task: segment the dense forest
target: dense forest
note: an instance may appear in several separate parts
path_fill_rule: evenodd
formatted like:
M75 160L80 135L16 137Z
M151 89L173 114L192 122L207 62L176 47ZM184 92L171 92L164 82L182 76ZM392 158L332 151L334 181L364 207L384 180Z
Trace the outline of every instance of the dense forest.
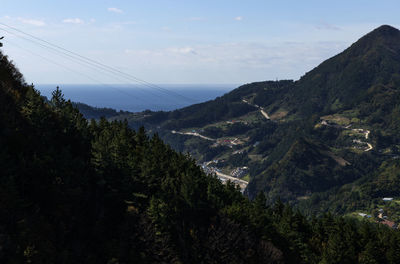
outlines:
M22 75L4 54L0 55L0 263L7 263L364 263L400 263L400 233L384 226L365 221L361 222L328 214L318 217L307 218L278 200L268 207L267 199L262 192L251 202L231 183L224 185L214 176L204 174L191 157L177 152L162 142L157 134L150 135L142 128L133 131L125 121L108 121L104 118L88 121L63 95L58 87L49 101L45 100L34 87L25 83Z

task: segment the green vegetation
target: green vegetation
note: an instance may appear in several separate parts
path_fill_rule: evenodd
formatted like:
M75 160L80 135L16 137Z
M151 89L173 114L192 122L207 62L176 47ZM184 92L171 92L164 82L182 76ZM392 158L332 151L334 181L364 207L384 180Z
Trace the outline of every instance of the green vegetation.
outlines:
M83 103L77 103L73 102L72 105L76 108L83 114L85 118L90 119L100 119L101 117L108 118L123 114L125 113L123 111L117 112L116 110L109 108L101 108L93 107Z
M0 263L7 263L364 263L400 263L400 233L383 226L325 214L321 217L308 220L301 213L278 201L269 206L263 192L250 201L231 183L224 185L215 177L205 175L190 157L176 152L162 142L157 134L149 137L143 127L136 131L129 128L127 122L114 121L110 122L105 119L87 121L71 102L64 99L60 89L55 90L50 101L45 101L33 87L26 84L21 75L7 58L0 53L0 160L1 164L0 187ZM388 174L384 179L392 179L390 171L397 170L396 164L388 164L380 169ZM302 149L311 144L301 140L294 149Z
M400 153L400 76L398 72L400 65L400 31L389 26L381 26L365 36L341 53L324 62L297 81L269 81L246 84L215 100L170 112L147 112L128 118L129 125L134 128L144 125L149 131L158 133L162 139L176 150L190 153L199 163L216 159L224 161L217 166L225 172L243 166L249 167L250 181L245 193L253 200L259 192L264 192L270 205L279 199L291 204L307 214L322 214L329 211L341 215L350 214L359 210L372 213L383 197L400 198L399 176L394 168ZM171 134L171 130L183 132L194 129L199 133L215 139L228 139L237 138L243 142L239 145L228 143L215 146L215 143L185 135ZM260 112L261 107L273 120L267 120ZM398 212L391 208L391 217L396 221Z

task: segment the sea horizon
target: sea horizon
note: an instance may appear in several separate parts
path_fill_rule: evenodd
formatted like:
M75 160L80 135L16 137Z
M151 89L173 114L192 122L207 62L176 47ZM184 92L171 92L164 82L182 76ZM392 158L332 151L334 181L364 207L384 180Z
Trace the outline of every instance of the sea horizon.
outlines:
M44 96L51 99L51 94L58 86L63 92L65 99L90 105L90 106L102 108L104 107L114 109L118 111L140 112L145 110L160 111L170 111L191 105L200 103L214 99L238 87L238 84L149 84L141 85L119 84L35 84L35 88Z

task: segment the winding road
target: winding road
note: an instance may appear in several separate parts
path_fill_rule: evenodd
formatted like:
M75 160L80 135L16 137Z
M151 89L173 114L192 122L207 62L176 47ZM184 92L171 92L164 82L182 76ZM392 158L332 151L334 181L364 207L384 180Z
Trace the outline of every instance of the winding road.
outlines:
M196 132L180 132L173 130L170 132L174 134L189 135L199 137L206 140L212 141L216 141L216 139L213 139L202 135Z
M242 103L243 102L259 109L261 113L267 120L271 120L269 116L263 109L263 108L257 105L252 104L248 101L244 99L242 99Z
M369 138L369 136L371 132L370 130L358 129L352 129L353 131L360 132L365 134L365 139L368 140ZM372 144L371 144L367 142L361 142L359 143L363 143L367 144L368 148L364 150L366 152L371 151L373 148Z
M371 132L372 131L360 128L353 128L352 131L359 133L363 133L366 140L368 140ZM372 150L373 148L372 144L359 140L355 140L353 141L359 144L366 144L368 147L363 151L367 152ZM339 125L340 128L347 130L350 128L350 125L345 127ZM325 124L321 122L321 124L325 125L326 126L332 126L326 123Z
M270 118L268 114L262 109L261 110L261 114L268 120L270 120Z

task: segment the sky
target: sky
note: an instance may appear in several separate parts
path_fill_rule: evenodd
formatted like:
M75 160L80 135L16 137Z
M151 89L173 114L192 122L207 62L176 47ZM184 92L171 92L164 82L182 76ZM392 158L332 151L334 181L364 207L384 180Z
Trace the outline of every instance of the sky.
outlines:
M24 75L27 82L37 84L62 84L131 83L133 76L154 84L196 84L225 83L240 84L264 80L291 79L296 80L328 58L342 51L365 34L384 23L400 28L399 0L338 0L334 1L308 0L283 0L279 1L265 0L146 0L81 1L71 0L2 0L0 14L0 35L5 36L2 51L11 58ZM66 50L95 61L129 75L128 79L94 67L88 67L84 62L72 60L73 55ZM49 48L48 42L63 48L63 56L56 47Z

